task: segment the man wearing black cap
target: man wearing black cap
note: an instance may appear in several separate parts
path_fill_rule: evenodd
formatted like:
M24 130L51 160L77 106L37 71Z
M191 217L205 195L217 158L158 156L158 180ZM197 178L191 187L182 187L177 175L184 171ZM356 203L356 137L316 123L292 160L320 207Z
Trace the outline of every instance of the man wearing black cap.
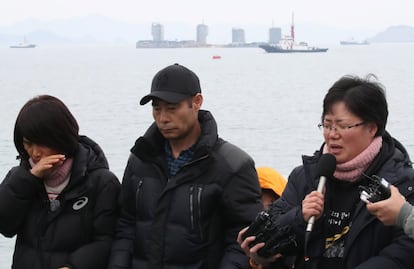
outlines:
M253 161L247 153L218 137L216 122L211 113L200 109L203 101L199 79L196 74L182 65L175 64L167 67L158 72L153 79L150 93L140 100L141 106L152 100L154 122L142 137L138 138L131 152L123 178L121 200L122 210L117 232L117 238L113 246L109 268L154 269L216 269L249 268L248 259L238 246L236 239L239 230L249 225L262 208L259 184Z

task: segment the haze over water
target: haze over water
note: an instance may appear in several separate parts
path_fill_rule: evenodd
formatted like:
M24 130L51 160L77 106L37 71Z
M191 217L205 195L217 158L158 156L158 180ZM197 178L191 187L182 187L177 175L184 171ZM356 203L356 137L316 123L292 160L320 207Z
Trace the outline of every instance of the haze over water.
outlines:
M146 49L124 48L74 48L0 49L0 89L1 95L0 118L0 175L3 179L11 167L18 164L13 141L13 129L17 113L27 100L38 94L49 94L57 96L65 102L78 120L82 134L87 135L99 143L106 153L112 171L121 179L130 149L136 138L143 134L152 121L151 105L139 106L139 99L148 93L153 75L163 67L177 62L190 68L199 75L204 98L203 108L211 111L216 118L220 135L248 152L255 160L257 166L265 165L274 167L287 177L294 167L301 164L301 154L311 154L320 147L323 139L317 125L320 121L322 109L322 100L329 87L344 74L354 74L364 76L369 73L375 74L386 87L389 109L388 131L405 145L410 155L414 158L413 126L414 110L413 102L414 77L411 72L414 68L414 44L374 44L367 46L332 46L327 53L301 54L268 54L257 48L223 49ZM14 241L0 236L0 268L10 268ZM213 60L212 55L220 55L221 59Z

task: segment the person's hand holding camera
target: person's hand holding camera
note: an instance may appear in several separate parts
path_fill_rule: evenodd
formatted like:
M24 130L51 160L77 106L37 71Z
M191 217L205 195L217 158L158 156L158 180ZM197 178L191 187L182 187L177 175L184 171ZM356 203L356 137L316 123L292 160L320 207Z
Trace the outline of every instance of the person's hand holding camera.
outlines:
M246 237L243 241L244 236L243 236L246 231L249 227L246 227L239 232L237 239L237 241L242 249L255 265L258 265L255 267L259 269L261 268L265 268L269 265L277 260L278 258L282 257L282 255L278 253L272 256L265 258L261 256L259 256L257 252L266 245L262 242L255 245L251 247L249 245L253 242L255 241L256 237L254 236L250 236Z
M370 213L374 215L382 222L386 225L395 225L396 221L401 208L406 201L406 199L401 195L397 187L390 185L391 192L391 196L387 199L373 203L369 203L366 205L367 209Z

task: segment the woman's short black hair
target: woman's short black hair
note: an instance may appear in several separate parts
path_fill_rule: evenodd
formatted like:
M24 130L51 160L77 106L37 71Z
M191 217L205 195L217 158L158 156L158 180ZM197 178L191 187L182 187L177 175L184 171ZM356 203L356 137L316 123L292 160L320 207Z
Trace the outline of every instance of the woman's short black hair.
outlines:
M386 99L385 90L384 86L378 82L376 76L372 74L370 74L364 78L348 75L344 76L334 83L326 95L323 102L322 122L324 119L325 115L330 113L334 104L338 102L344 102L347 108L354 114L362 119L366 123L375 123L378 129L375 136L381 136L385 131L388 114L388 107Z
M14 144L21 158L28 158L28 155L24 148L23 141L24 137L33 143L49 147L69 157L74 155L78 149L79 133L79 127L77 121L64 103L57 98L49 95L41 95L31 99L23 106L18 115L15 123L14 134Z

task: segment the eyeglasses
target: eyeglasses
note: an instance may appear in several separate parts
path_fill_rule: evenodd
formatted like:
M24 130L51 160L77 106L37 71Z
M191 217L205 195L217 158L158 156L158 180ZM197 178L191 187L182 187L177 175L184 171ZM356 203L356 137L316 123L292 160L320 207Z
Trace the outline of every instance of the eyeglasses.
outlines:
M343 126L345 125L333 125L325 123L320 123L318 124L318 128L325 133L328 133L333 130L338 133L342 133L347 131L348 130L361 125L365 124L365 122L361 122L351 125Z

